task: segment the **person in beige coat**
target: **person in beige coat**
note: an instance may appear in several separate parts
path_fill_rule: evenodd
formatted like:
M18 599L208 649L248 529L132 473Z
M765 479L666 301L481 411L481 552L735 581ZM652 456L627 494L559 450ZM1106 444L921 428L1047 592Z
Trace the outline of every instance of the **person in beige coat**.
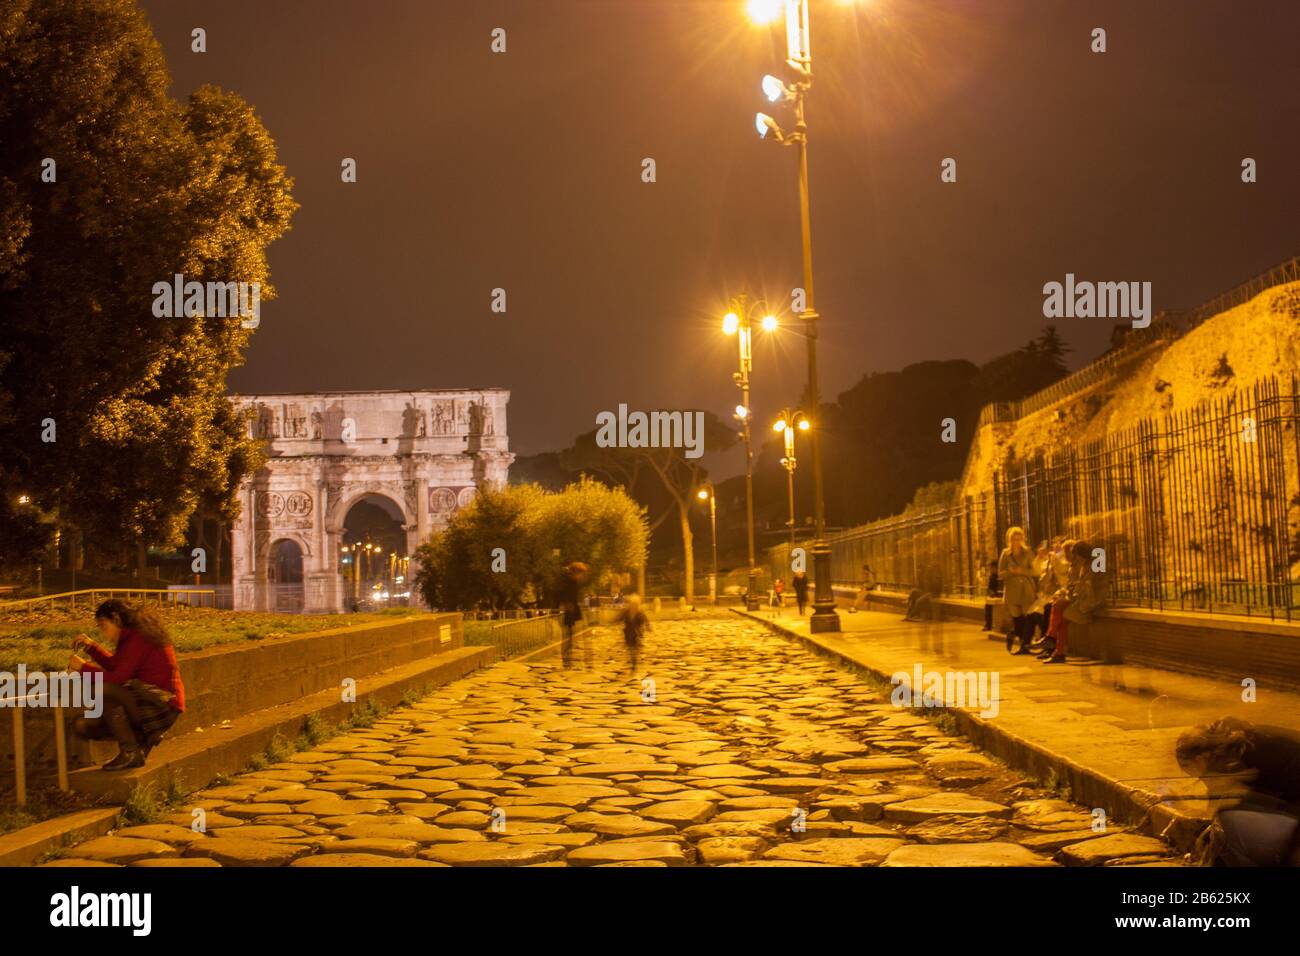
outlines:
M1038 597L1036 578L1034 571L1034 553L1025 543L1025 531L1017 525L1008 529L1006 536L1007 545L999 558L998 572L1003 588L1003 603L1012 621L1014 636L1019 639L1020 648L1013 653L1020 654L1030 654L1029 646L1032 636L1029 614Z

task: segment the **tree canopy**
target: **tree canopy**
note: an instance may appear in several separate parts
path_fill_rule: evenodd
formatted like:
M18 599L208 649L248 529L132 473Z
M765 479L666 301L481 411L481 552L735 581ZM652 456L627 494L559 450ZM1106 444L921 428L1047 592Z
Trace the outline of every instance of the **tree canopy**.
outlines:
M414 583L430 607L465 610L485 606L495 609L533 604L554 606L552 593L566 564L578 560L590 566L592 585L601 588L644 563L648 535L643 510L625 491L584 478L555 493L534 485L514 485L501 489L483 488L470 505L454 514L448 527L417 549L418 568Z
M247 103L235 94L204 86L182 104L172 99L162 51L134 0L0 0L0 275L0 444L7 450L0 471L0 540L31 526L35 512L77 531L105 558L122 556L141 542L173 545L182 541L189 518L200 505L233 516L237 481L256 464L258 452L225 396L226 372L239 363L252 331L235 318L193 316L161 319L153 315L154 284L182 273L186 281L260 283L262 302L273 297L265 250L287 230L296 204L270 135ZM19 540L38 547L41 535L27 533ZM31 498L26 511L16 503L19 493Z

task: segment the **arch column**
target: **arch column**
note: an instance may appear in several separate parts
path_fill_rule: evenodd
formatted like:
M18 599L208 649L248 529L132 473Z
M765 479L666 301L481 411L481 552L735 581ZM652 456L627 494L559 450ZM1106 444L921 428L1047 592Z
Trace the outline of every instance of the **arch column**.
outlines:
M312 537L313 553L310 572L306 577L306 590L304 610L309 613L340 613L344 610L342 581L338 572L337 559L339 545L338 534L327 529L326 514L330 503L328 499L328 487L323 480L317 479L315 486L315 506L313 510Z

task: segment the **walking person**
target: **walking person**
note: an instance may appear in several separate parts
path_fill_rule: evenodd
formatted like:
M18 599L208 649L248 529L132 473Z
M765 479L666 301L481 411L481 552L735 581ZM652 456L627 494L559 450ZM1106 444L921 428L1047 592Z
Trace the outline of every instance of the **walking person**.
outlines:
M856 613L860 604L865 604L864 610L869 610L869 600L870 594L876 587L875 574L869 563L864 563L862 567L862 583L853 603L849 609L849 613Z
M645 632L650 629L650 622L641 604L641 600L639 594L630 594L625 597L625 605L620 615L629 662L629 673L635 676L639 663L639 658Z
M185 693L171 637L157 615L115 599L100 603L95 612L95 622L103 637L113 646L112 652L82 633L73 640L74 655L69 669L84 672L103 672L103 715L97 718L83 717L74 721L73 732L86 739L116 739L120 752L101 769L113 771L143 767L150 752L185 710ZM83 651L90 659L81 658Z
M1008 637L1008 650L1014 639L1019 639L1019 647L1014 654L1028 654L1031 635L1028 615L1037 598L1037 589L1033 569L1034 553L1025 545L1025 531L1016 525L1008 529L1006 536L1007 545L999 557L998 574L1003 586L1003 603L1012 620L1013 635Z
M559 609L562 615L563 634L561 645L562 666L567 669L571 666L575 629L582 620L582 591L589 572L588 566L581 562L575 560L566 567L557 593ZM589 669L592 664L592 651L589 638L584 642L586 663Z
M808 601L809 580L805 571L801 570L795 572L792 578L792 583L798 610L799 617L802 617Z

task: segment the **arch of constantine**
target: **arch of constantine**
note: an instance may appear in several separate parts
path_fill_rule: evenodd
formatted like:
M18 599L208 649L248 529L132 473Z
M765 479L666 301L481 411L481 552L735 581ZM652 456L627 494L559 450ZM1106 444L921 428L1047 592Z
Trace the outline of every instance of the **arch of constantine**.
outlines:
M468 504L484 484L504 485L513 455L509 452L505 413L510 393L503 389L343 392L231 396L232 403L246 415L251 436L267 441L267 463L240 485L241 516L232 529L233 607L248 610L290 609L278 601L273 558L288 549L301 557L300 608L309 613L342 612L348 605L342 562L344 523L352 507L362 501L377 502L400 522L409 556L432 533L445 526L454 512Z

